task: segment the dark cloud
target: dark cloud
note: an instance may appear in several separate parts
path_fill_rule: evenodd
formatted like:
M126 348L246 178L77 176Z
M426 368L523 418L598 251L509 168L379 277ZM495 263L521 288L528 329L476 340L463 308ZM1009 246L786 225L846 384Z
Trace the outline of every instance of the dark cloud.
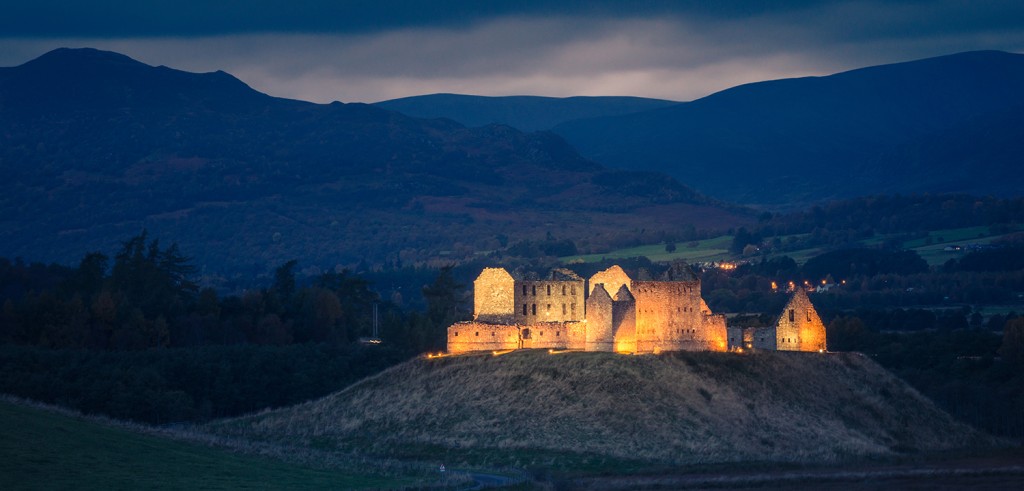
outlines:
M64 0L32 0L6 3L0 22L0 31L12 37L94 37L197 36L252 33L355 33L418 27L456 27L504 16L597 16L610 17L633 16L692 16L712 18L739 18L774 12L796 10L829 2L809 0L772 1L702 0L561 0L452 0L436 1L414 0L397 1L393 0L151 0L144 1L98 0L83 2L68 2Z
M0 16L0 65L16 65L57 46L89 46L119 51L142 61L194 71L226 70L260 90L275 95L317 101L370 101L433 92L455 92L491 95L633 95L688 100L741 83L784 77L827 74L847 69L977 49L1024 51L1024 2L969 2L946 0L924 2L820 1L790 2L615 2L609 1L543 2L301 2L301 8L292 3L264 0L199 3L195 2L90 2L90 7L68 6L52 19L38 22L25 21L56 1L14 6L14 16Z

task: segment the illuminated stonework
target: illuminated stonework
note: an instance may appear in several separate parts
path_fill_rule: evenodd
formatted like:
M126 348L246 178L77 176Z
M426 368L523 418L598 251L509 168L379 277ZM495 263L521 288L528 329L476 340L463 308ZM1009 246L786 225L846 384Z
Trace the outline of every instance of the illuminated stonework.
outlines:
M485 268L474 282L474 320L494 324L505 324L514 322L515 308L513 292L514 280L508 272L501 268Z
M474 321L454 324L448 330L448 353L531 348L573 349L592 351L649 352L693 350L725 351L728 346L725 318L711 313L700 295L700 280L686 264L676 263L658 280L633 281L618 265L591 276L588 286L576 273L562 269L553 270L547 279L514 278L502 268L486 268L474 283ZM509 298L513 309L509 313Z
M825 327L804 290L797 288L773 326L757 328L729 328L729 349L746 348L786 351L827 351Z

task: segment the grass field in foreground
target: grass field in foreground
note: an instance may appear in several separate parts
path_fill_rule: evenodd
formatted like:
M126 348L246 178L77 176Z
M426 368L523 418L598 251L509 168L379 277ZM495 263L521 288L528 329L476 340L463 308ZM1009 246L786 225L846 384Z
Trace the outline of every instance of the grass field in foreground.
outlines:
M410 481L371 476L357 476L338 471L314 469L259 457L235 454L228 451L134 432L63 414L0 400L0 422L4 426L0 436L0 489L330 489L383 488L414 484Z

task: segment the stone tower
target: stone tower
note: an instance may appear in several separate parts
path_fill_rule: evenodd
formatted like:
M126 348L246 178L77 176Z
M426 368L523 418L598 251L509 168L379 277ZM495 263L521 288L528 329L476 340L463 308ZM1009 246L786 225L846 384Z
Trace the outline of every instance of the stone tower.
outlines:
M515 280L504 268L485 268L474 282L474 320L485 323L498 324L509 324L514 322L515 316L514 292Z
M609 295L602 283L591 284L592 291L586 302L587 308L586 340L585 349L589 351L603 351L636 352L635 331L635 300L625 285L621 285L614 298Z

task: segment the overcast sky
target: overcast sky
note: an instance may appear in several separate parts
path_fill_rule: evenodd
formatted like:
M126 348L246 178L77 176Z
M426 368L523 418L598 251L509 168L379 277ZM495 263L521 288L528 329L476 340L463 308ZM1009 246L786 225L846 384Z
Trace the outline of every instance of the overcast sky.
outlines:
M529 1L422 1L180 0L132 1L0 0L0 66L15 66L58 47L92 47L120 52L146 63L193 71L225 70L270 95L322 102L370 102L412 95L447 92L489 95L632 95L688 101L741 83L796 76L823 75L859 67L981 49L1024 52L1024 1L745 1Z

